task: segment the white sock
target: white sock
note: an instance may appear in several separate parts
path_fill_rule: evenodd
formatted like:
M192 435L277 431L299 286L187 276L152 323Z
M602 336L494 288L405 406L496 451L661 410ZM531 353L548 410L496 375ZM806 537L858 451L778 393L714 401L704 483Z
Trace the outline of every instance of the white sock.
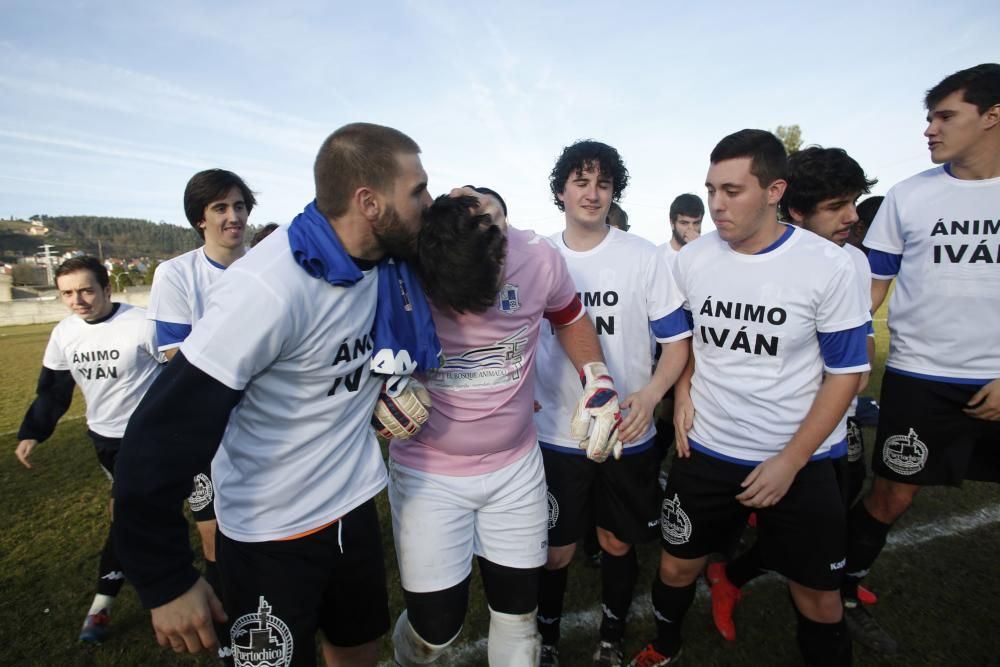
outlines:
M107 595L97 594L94 599L90 608L88 615L96 614L102 611L109 614L113 605L115 598Z
M509 614L498 612L490 608L490 623L488 643L488 657L490 667L535 667L540 659L541 639L536 626L536 610L523 614Z
M402 667L415 667L430 664L436 661L449 645L455 641L461 632L461 627L452 639L441 645L430 644L417 634L408 620L407 610L404 610L397 620L392 637L395 662Z

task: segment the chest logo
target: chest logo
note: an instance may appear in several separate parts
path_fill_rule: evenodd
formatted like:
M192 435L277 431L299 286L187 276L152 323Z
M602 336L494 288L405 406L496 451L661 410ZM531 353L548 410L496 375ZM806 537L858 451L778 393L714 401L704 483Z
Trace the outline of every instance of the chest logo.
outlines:
M498 307L500 311L508 314L512 314L521 308L519 297L519 287L510 283L505 283L499 293L499 300Z

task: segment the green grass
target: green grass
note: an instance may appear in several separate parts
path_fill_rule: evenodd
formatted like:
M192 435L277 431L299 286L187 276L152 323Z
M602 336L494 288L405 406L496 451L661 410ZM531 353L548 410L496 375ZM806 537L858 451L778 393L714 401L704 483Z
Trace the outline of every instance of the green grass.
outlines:
M0 535L0 630L3 641L0 664L49 666L94 665L217 665L213 657L180 657L156 645L149 622L132 589L126 585L114 609L114 638L101 647L80 646L75 639L94 590L98 556L105 536L108 482L98 467L82 418L84 405L80 396L57 429L53 438L35 449L32 471L22 468L13 455L16 429L33 396L41 357L52 325L0 328L0 399L0 431L7 436L8 455L0 457L0 499L5 509L4 529ZM995 554L1000 552L1000 534L995 524L914 545L887 548L867 582L882 595L874 613L901 642L901 653L889 660L855 647L855 665L997 665L1000 637L992 628L994 616L1000 612L1000 581ZM769 577L752 584L736 612L738 642L726 643L714 631L706 598L699 597L685 621L685 661L681 664L741 666L799 664L792 613L783 585ZM961 489L928 489L920 495L913 510L900 521L898 529L927 525L954 528L951 518L1000 504L1000 487L969 482ZM648 590L658 557L658 544L640 546L640 576L626 650L634 653L655 631L648 615ZM574 563L565 606L567 614L595 610L599 596L599 573ZM564 666L588 664L596 633L566 628L561 648ZM479 581L474 582L469 615L458 648L481 639L487 633L488 617ZM379 498L383 520L393 619L402 607L384 492ZM869 392L877 395L888 340L884 322L877 322L879 359ZM484 653L465 651L442 664L469 665L485 664ZM382 642L382 659L390 657L387 637ZM875 433L865 429L869 449Z

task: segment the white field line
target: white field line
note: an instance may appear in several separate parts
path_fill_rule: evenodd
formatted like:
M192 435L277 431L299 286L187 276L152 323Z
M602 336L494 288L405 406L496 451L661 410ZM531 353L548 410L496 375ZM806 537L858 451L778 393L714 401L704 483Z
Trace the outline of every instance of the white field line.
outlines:
M897 530L890 533L885 550L889 551L908 548L943 537L952 537L1000 522L1000 504L995 504L965 514L934 522ZM453 647L436 663L442 666L459 666L484 663L486 659L487 637L482 637ZM564 614L561 621L561 628L565 636L596 632L601 620L599 609L595 608ZM633 599L629 617L647 620L651 615L648 593L644 591ZM698 581L697 602L708 603L709 597L703 579L699 577ZM750 582L749 587L768 580L778 579L778 575L769 574ZM381 662L378 667L391 667L393 662Z

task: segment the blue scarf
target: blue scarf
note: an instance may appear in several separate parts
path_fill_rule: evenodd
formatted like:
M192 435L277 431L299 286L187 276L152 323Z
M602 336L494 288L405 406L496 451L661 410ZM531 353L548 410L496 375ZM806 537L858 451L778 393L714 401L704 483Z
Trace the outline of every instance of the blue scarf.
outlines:
M294 218L288 229L289 244L295 261L312 277L325 280L334 286L352 286L363 278L362 272L347 253L327 220L318 210L314 199L299 215Z

